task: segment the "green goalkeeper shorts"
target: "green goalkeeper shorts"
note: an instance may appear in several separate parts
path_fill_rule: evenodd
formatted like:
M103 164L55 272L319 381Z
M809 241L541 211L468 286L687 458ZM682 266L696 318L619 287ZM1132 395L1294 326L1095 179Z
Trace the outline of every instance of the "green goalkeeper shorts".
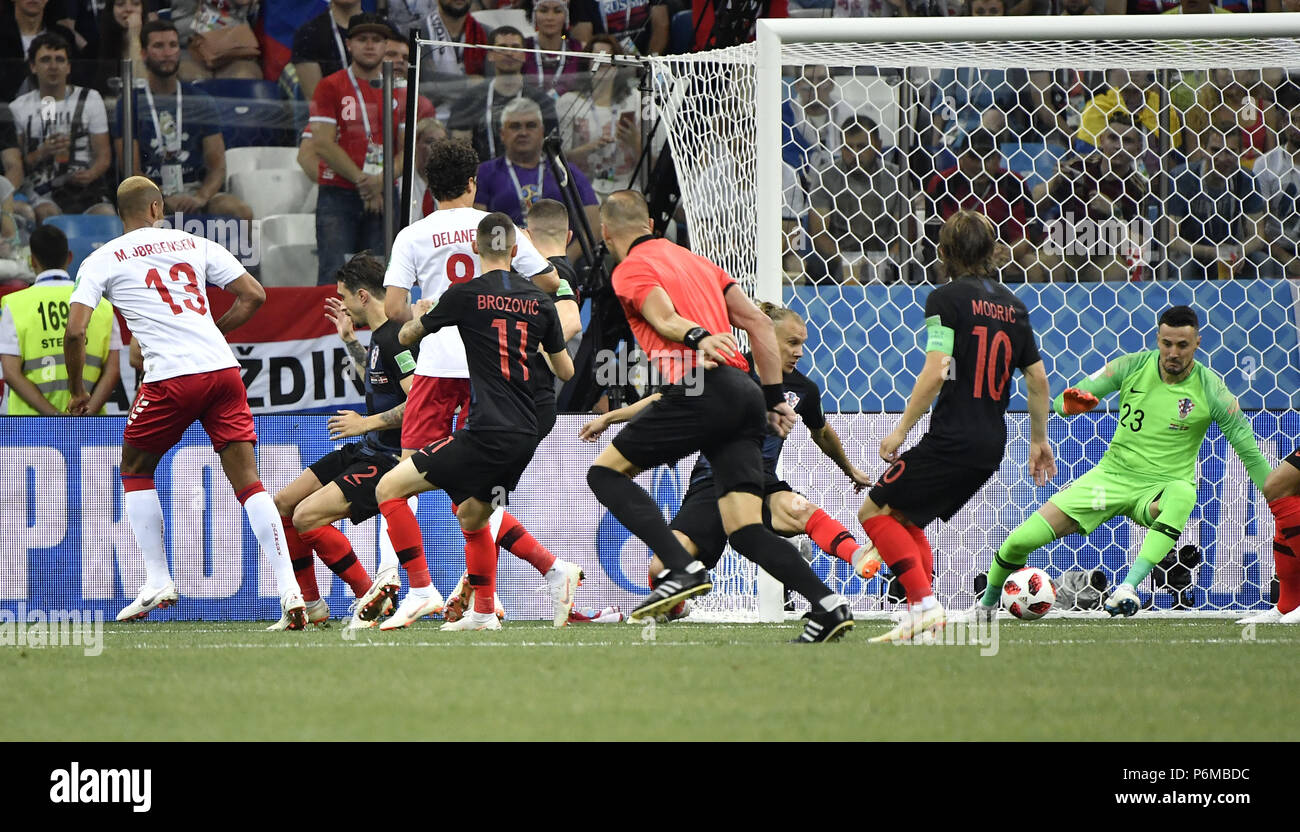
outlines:
M1089 534L1104 522L1117 515L1126 515L1144 527L1150 527L1154 521L1150 513L1150 506L1160 495L1167 483L1121 475L1094 468L1048 500L1078 524L1082 534Z

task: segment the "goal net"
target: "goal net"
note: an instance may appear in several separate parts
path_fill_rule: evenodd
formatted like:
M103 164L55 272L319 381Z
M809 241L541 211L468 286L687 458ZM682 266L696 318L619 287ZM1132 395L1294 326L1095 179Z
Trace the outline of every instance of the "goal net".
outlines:
M1252 422L1270 463L1292 451L1298 426L1292 407L1297 383L1296 242L1300 226L1300 90L1291 79L1300 69L1300 20L1284 14L1199 17L1026 19L763 21L755 45L654 60L656 102L677 164L691 248L721 264L760 299L781 301L805 317L809 334L800 368L823 389L822 403L851 460L873 477L884 471L876 450L902 410L924 358L923 312L926 295L945 277L936 255L937 229L959 207L980 210L994 221L1010 255L1001 277L1028 306L1054 394L1121 354L1153 348L1157 316L1170 305L1190 304L1202 319L1200 360L1223 377ZM1212 427L1200 457L1198 504L1176 549L1186 569L1157 569L1139 590L1158 609L1224 613L1268 605L1273 567L1271 515L1220 431ZM1048 423L1060 471L1046 489L1033 486L1026 469L1028 426L1023 386L1017 376L1006 460L994 479L950 522L931 525L937 595L947 607L970 606L976 581L1005 536L1049 496L1096 464L1123 417L1113 396L1095 413ZM1033 554L1028 561L1058 579L1067 571L1100 571L1113 586L1136 556L1146 530L1119 517L1087 537L1070 536ZM798 427L781 461L786 481L861 537L855 515L862 497ZM715 590L700 606L709 614L741 618L757 615L759 596L754 568L729 552L717 571ZM814 568L861 613L893 609L887 576L862 583L845 564L817 552ZM907 440L915 443L927 425L924 418Z

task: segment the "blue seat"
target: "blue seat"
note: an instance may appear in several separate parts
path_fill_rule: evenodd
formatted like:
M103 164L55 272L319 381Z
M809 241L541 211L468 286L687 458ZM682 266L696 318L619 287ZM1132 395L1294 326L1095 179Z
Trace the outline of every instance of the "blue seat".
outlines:
M70 240L77 238L86 238L102 242L112 239L123 234L123 224L117 216L109 215L61 214L47 218L44 223L61 229Z
M685 54L692 51L694 28L692 16L692 10L688 9L676 12L672 17L670 23L670 39L669 54Z
M109 242L112 238L108 237L101 238L85 236L69 237L68 243L72 258L67 271L74 279L77 275L77 271L84 260L96 249Z
M229 79L213 79L197 82L196 86L212 96L217 107L221 130L227 147L264 146L292 146L296 144L293 110L276 82L257 80Z

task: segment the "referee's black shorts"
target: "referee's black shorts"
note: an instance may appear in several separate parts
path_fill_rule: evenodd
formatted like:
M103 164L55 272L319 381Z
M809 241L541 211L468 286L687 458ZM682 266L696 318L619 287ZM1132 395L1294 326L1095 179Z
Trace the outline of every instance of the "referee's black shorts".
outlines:
M934 452L923 441L900 456L870 490L868 496L878 506L888 506L900 513L916 526L923 528L937 517L947 521L973 497L995 473L996 469L973 468L952 463L946 455Z
M664 389L662 398L634 418L612 441L613 446L630 462L643 470L672 463L697 450L707 455L713 467L717 493L745 492L763 496L765 476L761 448L767 428L766 410L762 391L748 374L729 366L720 366L699 374L699 381L688 388L676 383Z

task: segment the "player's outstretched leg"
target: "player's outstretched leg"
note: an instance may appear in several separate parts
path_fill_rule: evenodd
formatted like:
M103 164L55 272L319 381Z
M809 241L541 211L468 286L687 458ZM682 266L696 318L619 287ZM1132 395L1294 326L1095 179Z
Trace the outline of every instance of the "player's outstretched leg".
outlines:
M1030 553L1046 545L1061 536L1050 518L1059 516L1061 524L1073 522L1051 503L1047 503L1024 521L1007 537L994 555L987 571L987 585L975 609L975 614L985 620L991 620L995 614L1003 585L1011 574L1024 567Z
M504 548L516 557L529 563L544 577L553 600L553 625L558 628L568 624L576 590L585 578L583 571L577 564L558 558L536 539L516 518L503 508L494 509L490 526L497 546Z
M770 516L770 527L779 534L788 537L802 533L807 535L816 545L828 554L851 565L858 576L864 580L869 580L877 573L882 562L875 546L868 541L867 545L860 545L845 527L819 507L792 490L771 492L765 500Z
M309 623L321 625L328 621L329 613L328 604L321 599L315 573L315 567L311 546L304 542L293 524L294 511L300 503L320 488L320 481L309 467L289 485L277 492L273 498L280 519L296 581L304 599ZM289 618L282 613L278 621L268 627L270 631L288 630Z
M389 615L396 606L397 600L401 593L401 565L389 535L387 519L380 513L379 557L373 586L377 584L389 600L381 605L379 616ZM413 515L418 514L418 495L412 495L407 502ZM352 623L353 628L371 626L376 622L366 622L354 615Z
M249 524L258 540L263 555L269 562L280 595L282 612L290 621L286 629L297 630L305 628L307 624L306 603L298 586L279 512L271 495L265 491L258 475L252 441L237 441L230 443L219 451L223 469L245 511Z
M410 590L394 612L379 628L386 630L404 627L424 616L441 612L443 605L442 597L432 585L424 552L422 534L415 516L407 501L410 496L432 489L414 461L425 453L421 451L404 460L383 476L376 488L376 497L381 512L388 524L388 534L400 563L407 573ZM359 602L357 615L365 621L377 618L387 597L383 591L384 587L377 580Z
M904 587L908 603L907 614L898 625L883 635L870 639L874 643L910 640L924 633L931 633L943 627L946 621L945 611L933 594L925 560L914 536L905 525L892 515L887 506L878 506L868 497L859 513L859 518L867 535L875 544L883 560ZM927 540L925 550L929 549Z
M670 530L653 498L630 478L638 470L611 444L601 454L588 471L587 480L592 492L619 522L657 554L666 566L666 573L647 599L632 612L628 619L635 621L654 617L675 607L679 602L711 590L712 584L705 566L691 558Z
M815 643L837 640L855 625L847 600L832 591L819 579L810 566L790 543L762 523L762 500L758 495L741 491L732 491L719 498L718 507L729 542L736 552L766 571L789 589L802 595L811 607L803 632L794 642L801 643Z
M160 456L144 452L124 444L121 466L124 495L123 504L134 535L143 556L146 576L144 584L133 601L118 613L116 621L142 619L152 610L170 607L178 601L178 595L170 573L164 546L162 509L155 487L153 474Z
M1190 482L1178 480L1167 483L1156 500L1147 507L1148 517L1141 518L1149 528L1136 559L1127 572L1126 576L1104 603L1105 610L1112 616L1123 615L1129 618L1139 610L1140 604L1136 588L1172 549L1181 534L1195 505L1196 489Z
M457 621L445 623L440 629L452 631L500 630L502 625L495 613L496 581L498 548L489 524L493 508L488 504L475 498L469 498L459 505L457 513L466 542L465 549L468 584L474 589L473 608Z
M1240 623L1300 623L1300 452L1293 452L1270 474L1265 483L1264 496L1275 519L1274 559L1279 588L1278 600L1275 607L1262 613L1243 619Z

